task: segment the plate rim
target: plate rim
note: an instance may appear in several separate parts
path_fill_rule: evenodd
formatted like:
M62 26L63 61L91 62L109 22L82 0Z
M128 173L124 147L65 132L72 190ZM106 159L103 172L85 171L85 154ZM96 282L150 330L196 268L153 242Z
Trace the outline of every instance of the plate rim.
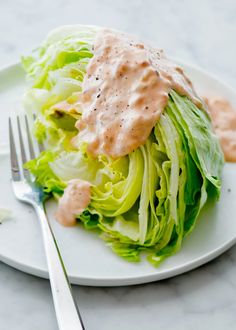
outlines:
M112 277L113 278L103 276L102 278L90 276L80 276L70 273L69 278L72 284L88 286L111 287L119 286L136 285L158 281L180 275L197 268L209 262L218 257L232 247L236 242L236 235L210 252L206 253L203 255L185 263L160 272L134 276ZM27 263L21 262L18 261L5 256L0 252L0 261L16 269L28 274L47 279L49 278L47 269L44 269L36 266L32 266ZM170 59L190 70L192 69L224 86L228 91L234 95L236 100L236 93L234 89L215 75L204 69L203 69L196 65L178 59L174 57L170 57ZM23 69L19 61L7 64L0 67L0 80L2 74L10 70L22 69L23 73Z
M136 285L155 282L167 279L184 274L206 264L211 261L215 259L221 255L233 246L236 242L236 236L209 253L197 258L192 261L173 268L171 268L167 271L151 274L135 276L129 276L121 278L117 277L112 279L108 277L99 278L93 277L84 277L73 275L68 275L71 284L78 285L96 287L112 287L125 286ZM19 262L6 257L0 253L0 261L10 266L15 269L23 272L27 274L46 279L50 279L47 271L38 267L32 267L25 263Z

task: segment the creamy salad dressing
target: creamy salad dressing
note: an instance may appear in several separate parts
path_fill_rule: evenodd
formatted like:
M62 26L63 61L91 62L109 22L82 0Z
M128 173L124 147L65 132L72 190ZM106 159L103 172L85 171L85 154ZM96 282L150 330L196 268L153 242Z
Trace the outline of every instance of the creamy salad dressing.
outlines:
M220 142L224 155L226 161L232 162L236 162L236 111L227 100L216 98L206 98L205 101L208 106L214 129L216 134L219 138Z
M72 226L76 224L76 215L80 215L89 204L91 197L91 186L89 182L78 179L73 179L68 182L68 185L64 191L63 196L59 199L58 208L55 216L58 222L65 226Z
M163 51L154 50L137 41L133 40L130 36L113 30L103 29L97 35L94 46L94 55L88 64L87 71L83 84L83 91L81 99L82 109L82 117L76 124L79 131L78 137L74 139L74 143L83 141L87 143L89 153L96 157L100 153L116 158L129 154L135 149L144 144L168 102L168 95L172 87L180 94L189 96L200 107L201 103L197 97L190 82L184 74L182 69L171 62L165 57Z
M167 104L170 90L173 89L181 95L188 96L199 108L203 107L202 102L197 96L190 81L179 66L167 59L162 51L148 47L128 35L108 29L102 29L97 34L94 46L94 55L88 65L82 88L83 92L79 94L78 98L75 103L62 102L57 104L54 110L72 113L78 110L82 112L82 117L77 121L76 126L79 131L78 136L72 140L74 144L86 142L88 147L88 152L95 157L100 154L104 154L116 158L127 155L140 146L144 144ZM227 101L208 98L207 102L215 131L218 136L227 161L236 161L236 113ZM59 201L59 206L56 215L57 220L67 227L76 224L75 217L87 207L91 198L90 183L85 181L75 179L70 181L62 197Z

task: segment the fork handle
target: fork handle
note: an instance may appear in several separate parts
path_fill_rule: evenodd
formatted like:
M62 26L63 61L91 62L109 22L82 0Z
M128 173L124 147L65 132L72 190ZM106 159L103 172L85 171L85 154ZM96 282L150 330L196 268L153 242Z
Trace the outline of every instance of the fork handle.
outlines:
M58 324L60 330L83 330L85 329L79 312L78 307L73 296L72 291L63 261L58 248L56 240L46 215L43 203L42 205L35 204L34 207L37 214L39 218L42 231L47 262L48 266L49 276L53 298L55 310L57 318Z

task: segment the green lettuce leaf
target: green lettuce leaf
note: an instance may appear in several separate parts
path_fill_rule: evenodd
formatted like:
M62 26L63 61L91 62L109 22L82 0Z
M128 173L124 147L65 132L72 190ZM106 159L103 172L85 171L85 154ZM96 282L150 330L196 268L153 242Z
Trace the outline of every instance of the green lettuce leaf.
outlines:
M44 188L44 192L47 194L53 194L55 198L56 197L59 198L63 193L66 186L66 183L62 181L59 177L56 176L50 167L50 162L53 162L57 155L54 153L50 151L43 151L38 158L29 161L25 164L25 168L29 170L35 177L35 179L36 183Z

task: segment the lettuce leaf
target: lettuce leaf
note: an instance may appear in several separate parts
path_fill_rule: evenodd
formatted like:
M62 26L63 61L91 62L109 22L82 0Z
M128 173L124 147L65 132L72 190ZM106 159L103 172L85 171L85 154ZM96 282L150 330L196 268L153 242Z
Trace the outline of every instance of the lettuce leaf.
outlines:
M66 183L61 180L58 176L56 176L50 167L50 162L53 162L57 156L56 153L49 151L43 151L39 156L38 158L29 161L25 164L25 168L27 169L34 175L36 183L44 188L44 192L47 194L53 194L55 198L56 197L59 198L63 193L66 186Z
M1 224L6 220L11 217L12 213L11 210L5 208L1 208L0 206L0 224Z

